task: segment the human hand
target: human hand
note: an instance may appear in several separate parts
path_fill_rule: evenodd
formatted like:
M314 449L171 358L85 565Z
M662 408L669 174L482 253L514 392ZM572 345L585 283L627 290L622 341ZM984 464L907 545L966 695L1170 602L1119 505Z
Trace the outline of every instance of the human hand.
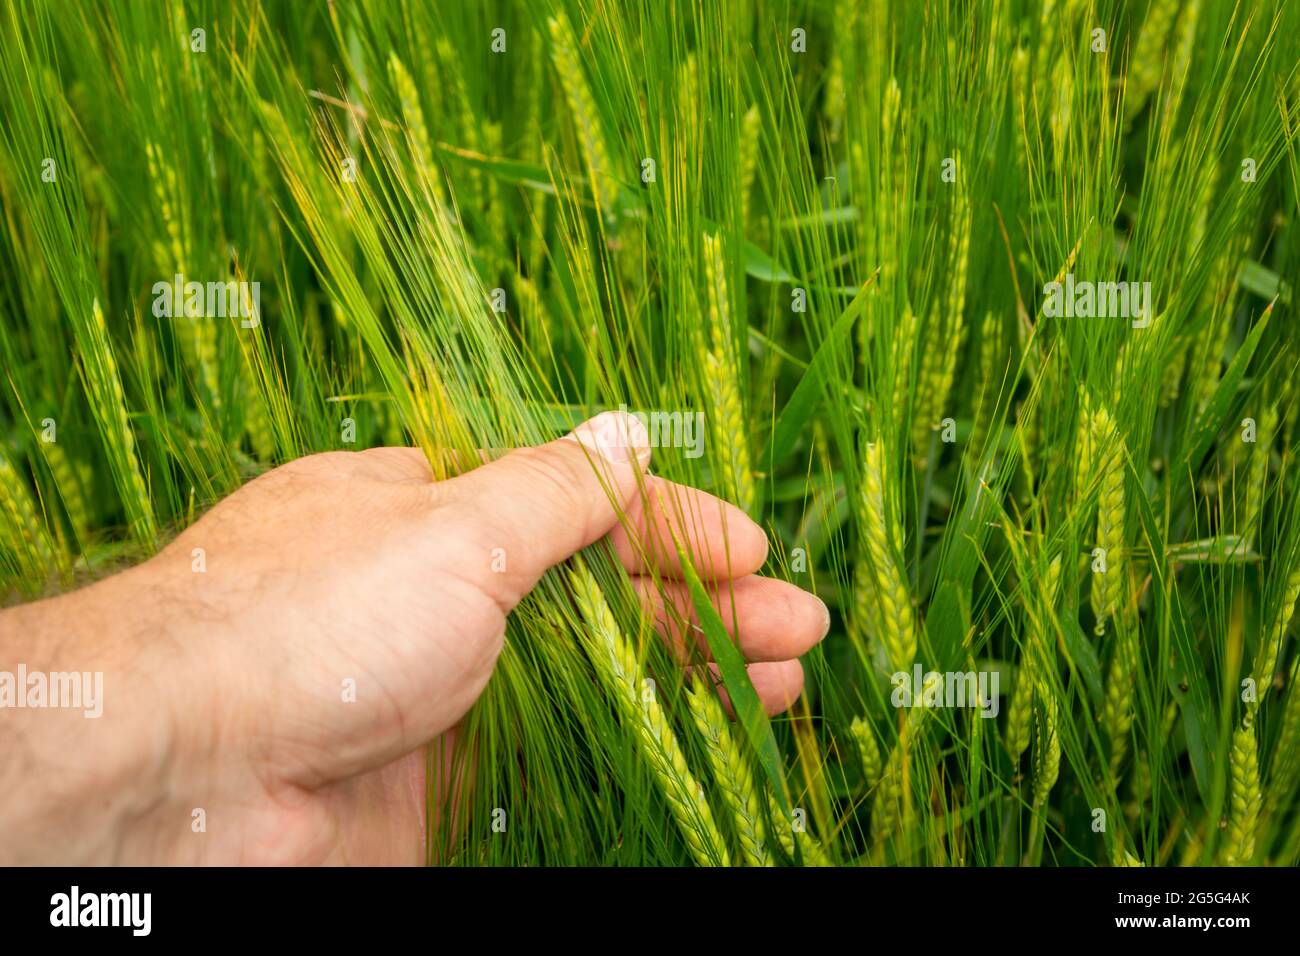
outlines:
M715 589L717 606L748 659L750 677L769 714L786 708L803 688L799 656L825 635L830 619L823 602L790 584L754 575L768 554L764 533L739 510L709 495L643 473L650 451L636 419L605 412L560 441L515 451L448 481L435 481L422 451L403 447L316 454L274 469L231 495L146 563L70 595L0 613L0 648L7 658L105 673L105 716L77 727L70 713L0 711L0 740L16 738L24 784L0 797L0 827L23 837L0 842L12 862L229 863L420 863L425 809L425 745L453 729L484 689L502 646L507 615L549 568L606 535L667 639L679 646L692 639L679 622L692 616L673 538L687 542L696 567ZM193 810L202 808L209 831L192 832Z

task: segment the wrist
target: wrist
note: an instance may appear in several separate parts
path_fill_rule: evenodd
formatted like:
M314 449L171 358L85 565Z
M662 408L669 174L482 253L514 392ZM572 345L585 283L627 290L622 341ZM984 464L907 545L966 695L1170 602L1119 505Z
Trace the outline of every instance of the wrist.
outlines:
M155 847L174 828L178 836L188 832L188 812L180 808L178 758L194 725L185 712L197 703L179 620L163 614L148 563L66 595L2 612L0 621L0 671L9 673L10 698L0 710L0 740L10 757L0 769L0 853L11 863L108 863L131 860L142 838Z

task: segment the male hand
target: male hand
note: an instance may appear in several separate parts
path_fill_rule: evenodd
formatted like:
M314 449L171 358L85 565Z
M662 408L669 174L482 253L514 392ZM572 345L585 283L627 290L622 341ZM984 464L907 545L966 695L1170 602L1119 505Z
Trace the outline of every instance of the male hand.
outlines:
M788 707L803 687L799 657L825 635L830 619L823 602L791 585L754 575L768 554L764 533L739 510L709 495L646 474L650 450L638 421L607 412L554 443L514 451L451 480L436 481L418 449L390 448L311 455L275 469L230 495L151 560L78 592L0 613L0 669L104 671L104 716L86 721L79 711L0 710L0 862L308 864L422 862L425 806L425 745L454 729L485 687L502 646L506 617L546 570L606 535L666 638L682 651L697 638L673 540L684 540L748 660L750 677L770 714ZM193 830L194 810L203 810L204 833Z

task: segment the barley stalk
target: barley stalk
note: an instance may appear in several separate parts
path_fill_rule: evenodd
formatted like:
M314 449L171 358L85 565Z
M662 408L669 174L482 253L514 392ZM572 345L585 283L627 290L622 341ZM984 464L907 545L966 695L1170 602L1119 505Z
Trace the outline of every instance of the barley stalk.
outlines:
M1058 779L1061 753L1059 737L1057 731L1057 714L1055 698L1049 693L1043 692L1038 695L1038 702L1033 759L1032 804L1035 811L1041 811L1046 805L1051 790Z
M609 176L612 169L599 118L577 51L577 43L567 18L562 14L547 20L552 43L552 58L559 76L578 132L584 158L588 171L593 195L602 213L608 214L614 207L617 197L617 183Z
M707 687L686 694L690 712L702 739L717 784L721 791L724 802L732 814L743 857L747 864L753 866L771 866L771 860L763 839L760 800L750 766L729 728L729 722L713 691Z
M106 322L97 298L92 304L91 319L87 327L91 348L82 350L86 390L96 417L106 438L115 480L127 512L132 530L138 541L152 547L156 534L149 493L135 451L135 440L126 405L125 397Z
M13 553L21 558L26 569L25 576L32 581L43 578L54 565L54 555L45 525L39 515L26 480L19 476L6 455L0 450L0 510L3 514L5 529L5 543Z
M1039 594L1025 595L1026 635L1014 696L1008 711L1006 738L1007 748L1012 757L1018 759L1029 745L1030 725L1035 699L1041 699L1045 692L1043 684L1048 664L1048 644L1046 634L1046 621L1059 584L1062 560L1058 554L1049 567L1045 586L1046 598ZM1010 533L1010 528L1004 523L1004 530Z
M91 514L84 495L80 477L64 449L56 442L40 441L39 446L53 477L60 497L67 513L77 541L84 545L89 539L91 528Z
M1001 356L1001 324L996 314L991 310L986 312L979 331L979 392L974 405L970 447L974 454L982 457L992 422L992 416L996 410L1001 384L1002 369L998 368L998 361Z
M1153 0L1141 25L1131 57L1125 88L1125 121L1131 123L1158 86L1166 59L1164 50L1169 31L1179 6L1179 0Z
M481 125L465 81L465 72L462 60L456 49L448 39L440 36L435 45L436 58L443 68L443 88L449 90L449 103L462 146L474 150L482 148ZM467 171L463 180L466 204L477 210L483 209L485 201L484 175L479 169L473 168Z
M571 570L570 579L579 609L591 631L584 634L593 661L603 677L625 720L635 727L636 738L688 846L697 863L702 866L729 865L729 856L702 789L689 767L678 739L657 699L644 700L637 692L637 678L641 670L636 654L624 636L595 578L585 566L579 563Z
M769 793L768 797L771 826L771 833L781 847L784 853L792 859L796 858L796 840L804 865L814 867L829 867L834 865L832 859L819 842L805 830L796 832L795 821L786 819L774 796Z
M885 646L891 671L906 671L916 654L916 630L908 587L896 556L896 550L901 531L885 493L886 455L883 442L878 441L865 447L861 511L867 558L875 580L881 636Z
M1099 634L1104 633L1105 623L1117 617L1123 599L1125 498L1124 493L1124 445L1118 430L1108 411L1103 407L1098 407L1092 418L1092 447L1098 460L1101 482L1097 508L1096 547L1104 552L1106 571L1092 575L1091 602Z
M922 691L922 701L911 701L913 706L905 713L897 745L891 750L880 777L872 803L870 833L878 855L882 850L884 841L908 823L911 801L907 789L910 785L910 755L926 724L930 711L924 702L925 696L934 689L935 683L943 679L937 674L927 674Z
M742 220L744 231L748 233L751 217L753 187L756 177L761 145L762 115L757 105L752 105L745 114L741 122L740 143L739 186L742 203Z
M1287 685L1287 695L1268 779L1266 817L1273 818L1285 807L1290 805L1297 781L1300 777L1300 655L1292 662Z
M1300 597L1300 562L1296 563L1287 578L1281 604L1276 617L1266 632L1258 654L1253 673L1257 696L1252 708L1257 707L1273 680L1279 658L1282 643L1293 616L1297 602Z
M447 201L439 167L435 161L435 154L417 89L408 71L395 52L391 52L388 61L388 69L394 89L397 94L404 121L412 142L417 160L436 201L441 205L445 205Z
M864 779L868 788L874 787L880 780L882 772L882 755L870 723L861 717L855 717L850 726L850 732L856 747L862 766Z
M739 361L732 341L730 311L720 239L706 234L703 240L709 314L710 345L705 355L704 368L712 402L715 428L711 431L720 446L721 455L727 466L725 486L731 499L748 514L753 510L755 497L748 445L748 431L740 390Z
M1256 832L1260 809L1261 799L1256 740L1253 722L1248 719L1234 735L1229 756L1230 786L1230 800L1227 832L1220 850L1220 863L1226 866L1239 866L1250 862L1254 855Z
M1276 405L1270 404L1261 412L1257 425L1256 441L1251 449L1243 503L1241 527L1244 540L1249 543L1255 539L1268 479L1272 442L1278 426L1278 410Z

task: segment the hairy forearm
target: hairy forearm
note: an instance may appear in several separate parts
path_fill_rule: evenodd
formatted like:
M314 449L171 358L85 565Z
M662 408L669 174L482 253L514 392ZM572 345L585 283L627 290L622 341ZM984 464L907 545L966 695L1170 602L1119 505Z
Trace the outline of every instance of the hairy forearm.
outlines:
M137 568L66 595L0 612L0 863L112 862L121 858L121 840L155 812L166 791L177 747L179 697L173 678L187 670L179 665L183 654L146 570Z

